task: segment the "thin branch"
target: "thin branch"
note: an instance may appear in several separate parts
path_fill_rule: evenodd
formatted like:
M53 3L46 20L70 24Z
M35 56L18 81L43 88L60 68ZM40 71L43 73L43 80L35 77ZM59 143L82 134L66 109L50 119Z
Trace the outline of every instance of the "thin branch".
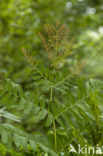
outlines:
M85 96L85 97L80 100L79 100L75 103L72 105L68 107L58 114L55 118L56 119L62 115L62 114L66 112L73 107L82 101L86 98L90 96Z

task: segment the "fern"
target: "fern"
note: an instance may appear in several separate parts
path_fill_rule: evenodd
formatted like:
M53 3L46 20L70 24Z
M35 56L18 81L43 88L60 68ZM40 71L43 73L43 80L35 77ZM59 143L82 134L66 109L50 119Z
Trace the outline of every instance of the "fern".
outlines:
M12 114L9 112L5 111L5 109L12 109L18 107L17 110L21 110L24 112L24 116L26 112L26 116L31 110L32 109L34 109L33 114L34 112L34 116L39 110L38 120L40 121L44 119L47 113L48 112L44 109L39 108L37 105L33 106L33 104L29 105L29 109L26 104L26 99L28 102L28 100L24 94L22 89L19 85L15 84L9 80L8 79L5 81L5 85L2 83L4 87L3 88L0 93L1 97L1 107L2 105L4 106L5 104L5 108L2 108L0 111L0 115L1 117L5 117L6 119L10 119L16 122L20 122L20 119L16 116ZM23 131L22 131L15 127L11 124L5 123L1 123L3 124L0 124L1 139L2 143L8 146L12 147L14 143L17 148L26 149L26 151L30 151L32 150L35 154L37 151L37 147L39 147L46 152L53 154L51 155L56 155L55 152L54 152L41 142L44 142L40 140L41 136L34 137L34 136L31 136ZM5 102L8 101L12 98L13 98L15 102L19 102L19 105L17 106L15 106L15 103L11 103L12 106L7 107L9 105ZM26 108L25 109L25 110L22 109ZM32 140L32 137L34 138ZM37 108L37 112L36 110ZM7 95L9 96L6 96ZM10 105L10 102L9 104Z
M77 144L85 145L85 142L88 146L92 146L102 145L103 135L102 136L103 126L102 127L103 119L103 109L102 105L103 97L102 93L103 91L103 82L99 80L95 80L91 79L87 81L83 81L79 74L85 63L84 61L78 62L73 61L69 62L71 58L73 43L71 39L68 43L68 32L67 28L63 25L61 26L58 22L54 25L49 25L45 26L45 30L47 34L47 41L43 35L39 34L42 39L48 55L49 61L48 69L44 61L44 65L35 59L33 59L33 56L27 52L23 47L22 51L26 58L32 69L30 75L32 82L33 90L23 90L21 86L15 83L8 79L1 81L0 98L0 102L1 106L0 111L1 122L0 127L1 143L2 141L1 147L4 151L2 155L7 153L11 154L24 155L51 156L58 156L64 154L65 156L76 155L72 153L69 153L69 145L72 144L77 151Z

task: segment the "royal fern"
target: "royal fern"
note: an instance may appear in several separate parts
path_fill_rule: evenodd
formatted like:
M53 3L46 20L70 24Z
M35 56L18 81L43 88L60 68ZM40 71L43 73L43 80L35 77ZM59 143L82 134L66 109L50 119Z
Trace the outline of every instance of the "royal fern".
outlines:
M99 80L95 80L91 79L87 81L86 80L82 81L82 76L79 74L85 63L84 61L78 62L73 61L71 58L73 42L70 40L68 43L68 32L67 28L63 24L62 26L58 23L55 25L49 25L45 26L45 30L47 33L47 41L44 36L40 34L40 36L42 39L48 55L49 60L48 69L44 61L44 65L34 59L23 47L22 51L32 69L30 75L32 87L32 91L28 88L23 90L21 85L16 84L9 79L4 80L0 82L0 105L1 103L0 114L1 119L0 122L0 127L1 143L0 147L1 155L6 155L6 153L26 156L26 155L41 156L62 156L76 155L69 152L69 145L72 144L77 151L77 144L85 145L85 143L89 146L93 146L102 145L103 135L102 136L103 126L102 127L103 119L103 109L102 105L103 97L102 93L103 91L103 82ZM4 150L4 153L1 151Z

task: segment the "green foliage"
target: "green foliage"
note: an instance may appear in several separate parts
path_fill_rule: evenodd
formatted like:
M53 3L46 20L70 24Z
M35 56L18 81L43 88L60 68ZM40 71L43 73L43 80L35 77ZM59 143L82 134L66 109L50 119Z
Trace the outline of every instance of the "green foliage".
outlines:
M33 118L32 121L37 127L37 131L40 126L41 120L43 123L41 124L43 132L39 130L40 136L35 133L31 135L17 128L11 124L5 123L0 124L1 139L2 143L6 145L8 149L4 149L4 156L6 152L11 153L14 152L9 150L14 147L18 149L24 153L23 151L28 152L32 151L40 153L40 149L45 152L52 155L52 156L56 155L56 151L59 155L61 152L68 153L68 148L70 143L74 144L78 144L78 141L82 146L85 142L89 145L93 145L96 146L97 144L102 145L102 133L103 129L102 122L102 112L103 110L101 102L103 98L102 93L103 87L103 83L99 80L95 80L91 79L90 81L87 81L85 86L79 79L76 85L68 86L65 87L60 84L61 88L65 91L58 90L57 91L55 87L54 90L60 94L61 94L61 99L58 99L58 96L53 96L53 100L45 99L44 96L40 96L36 95L37 100L33 103L31 105L29 100L28 107L24 106L24 113L26 120L31 120L28 118ZM6 80L5 86L10 86L6 90L2 88L1 92L1 104L5 107L0 110L0 116L5 118L10 119L16 122L20 121L20 119L14 115L4 110L9 108L5 103L2 103L7 98L9 98L5 96L5 91L11 92L12 87L12 94L16 84L11 86L11 80ZM20 96L26 100L28 99L20 89L14 92L16 100L16 96ZM13 106L13 110L15 108L19 111L16 107L14 102ZM6 119L5 122L9 122ZM54 125L54 120L55 122L55 128ZM3 95L4 92L4 97ZM22 123L22 118L21 120Z
M42 65L43 60L37 63L33 59L32 55L28 53L24 48L23 51L28 63L32 66L30 76L32 88L28 88L25 90L22 89L21 85L16 84L9 79L1 80L0 95L0 102L1 106L0 113L1 120L0 121L1 151L2 156L8 153L11 155L13 154L22 155L29 155L48 156L46 155L54 156L58 156L64 154L65 156L72 155L69 151L69 145L72 144L76 150L79 143L82 147L85 143L89 146L93 146L102 145L103 136L102 133L103 129L102 122L102 116L103 112L102 103L103 98L102 94L103 90L103 82L96 79L92 79L85 81L79 74L82 68L82 63L68 62L67 61L72 55L65 55L65 54L65 50L58 49L51 48L48 54L53 53L53 57L56 58L56 62L60 62L56 65L55 60L51 64L48 59L48 69L45 64ZM63 41L67 42L67 37L65 41L63 34L60 38L60 42L59 45ZM61 60L58 56L60 51L63 61L59 61ZM55 48L58 44L58 41L54 44ZM50 24L47 30L51 29ZM50 34L49 39L53 39ZM62 47L65 49L65 43ZM52 25L52 26L54 30L54 26ZM72 54L72 51L69 52ZM63 57L64 55L67 57Z
M93 146L103 146L103 105L102 107L103 99L103 81L102 83L103 74L102 69L103 55L102 51L103 47L102 41L103 37L103 24L102 20L103 14L103 0L65 0L67 1L59 0L45 0L47 1L39 0L0 0L0 156L62 156L77 155L69 152L70 146L71 143L76 150L79 143L82 147L85 143L88 147ZM44 46L42 46L42 42L39 35L40 31L42 35L41 37L44 42ZM54 23L59 20L59 24ZM72 38L74 38L74 42L72 42ZM62 25L63 22L66 26ZM24 57L25 54L26 60Z

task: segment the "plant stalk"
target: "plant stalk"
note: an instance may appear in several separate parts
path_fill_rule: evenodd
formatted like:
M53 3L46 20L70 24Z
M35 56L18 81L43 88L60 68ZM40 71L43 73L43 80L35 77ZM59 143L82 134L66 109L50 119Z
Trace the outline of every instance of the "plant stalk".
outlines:
M56 152L56 148L57 143L56 139L57 141L56 134L56 128L55 123L55 119L54 117L53 124L54 133L54 137L55 149ZM51 87L50 96L50 100L52 103L53 97L53 87Z

